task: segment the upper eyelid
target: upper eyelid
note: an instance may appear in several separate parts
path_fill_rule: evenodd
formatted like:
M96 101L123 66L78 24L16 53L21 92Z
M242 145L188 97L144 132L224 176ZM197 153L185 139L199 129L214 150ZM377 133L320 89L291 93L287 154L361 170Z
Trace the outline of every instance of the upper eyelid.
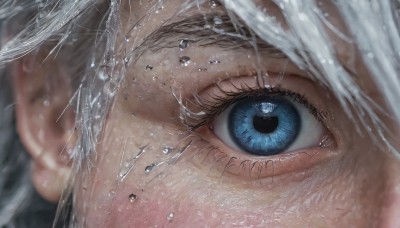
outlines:
M223 95L208 94L209 99L203 98L200 105L199 103L200 109L204 110L204 115L194 124L189 124L189 126L192 131L197 129L205 125L209 124L220 114L229 107L239 101L251 97L260 97L268 95L271 96L286 96L291 97L294 101L304 105L317 120L319 122L323 123L323 119L327 118L327 113L314 107L311 103L308 102L306 98L302 95L286 89L277 86L269 88L262 88L258 87L254 88L243 83L240 88L232 84L236 91L226 91L217 84L215 85ZM199 98L195 100L198 102Z
M210 99L203 99L202 104L200 104L201 108L205 109L205 115L201 118L201 122L193 126L192 127L192 131L200 127L213 121L214 118L221 113L227 108L232 105L236 102L249 96L260 89L255 89L249 88L245 89L241 88L236 92L231 92L220 90L225 96L213 95L209 95Z

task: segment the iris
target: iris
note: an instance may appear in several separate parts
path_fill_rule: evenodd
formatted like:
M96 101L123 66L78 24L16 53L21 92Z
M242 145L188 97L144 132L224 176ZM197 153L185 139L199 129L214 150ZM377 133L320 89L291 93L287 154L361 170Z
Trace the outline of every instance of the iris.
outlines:
M301 126L301 119L298 111L292 103L283 97L262 97L260 98L251 98L242 100L236 103L228 115L228 131L230 136L238 147L250 154L264 156L279 154L289 147L296 139L299 133Z

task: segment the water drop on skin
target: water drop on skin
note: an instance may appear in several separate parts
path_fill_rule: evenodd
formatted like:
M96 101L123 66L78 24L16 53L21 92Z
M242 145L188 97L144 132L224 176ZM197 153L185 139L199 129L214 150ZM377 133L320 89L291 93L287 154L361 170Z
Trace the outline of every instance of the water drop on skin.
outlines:
M108 95L110 97L114 97L117 92L118 86L114 83L110 81L106 83L103 88L104 93Z
M220 61L218 60L212 60L208 61L208 63L213 65L218 64L220 64Z
M189 65L191 61L190 57L186 56L182 56L179 60L180 65L185 67Z
M152 70L153 68L153 66L151 65L147 65L146 68L146 70Z
M133 193L129 195L129 200L132 204L137 198L137 196Z
M107 73L103 70L100 70L97 75L98 75L98 78L103 81L107 80L108 78L109 80L109 77Z
M50 105L50 101L46 99L43 101L43 106L45 107L49 107Z
M215 8L221 6L221 3L217 0L210 0L210 6L211 8Z
M223 22L221 18L217 16L216 15L213 19L214 23L214 25L219 25L223 24Z
M154 168L156 165L157 164L152 163L154 164L148 165L145 169L145 173L147 174L151 172Z
M118 178L123 178L125 175L125 170L121 170L118 175Z
M123 60L125 65L129 65L128 64L130 60L130 58L126 57L124 57Z
M163 153L163 154L167 155L171 153L173 150L174 149L168 146L165 146L162 151Z
M116 192L114 191L116 190L110 190L109 193L109 197L111 197L111 198L115 197Z
M182 51L188 47L188 41L186 40L181 40L179 44L179 49Z
M171 212L166 215L168 216L166 216L168 221L172 222L174 217L174 213L172 212Z

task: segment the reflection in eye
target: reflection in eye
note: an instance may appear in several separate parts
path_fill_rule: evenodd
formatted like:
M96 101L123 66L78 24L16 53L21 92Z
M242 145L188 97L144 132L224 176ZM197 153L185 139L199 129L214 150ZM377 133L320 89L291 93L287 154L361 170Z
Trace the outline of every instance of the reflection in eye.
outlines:
M320 142L323 135L323 125L318 123L320 120L312 114L315 109L304 100L300 95L288 92L284 92L289 95L281 95L275 91L274 94L268 95L268 91L262 91L262 94L257 94L237 101L225 109L214 121L213 126L215 134L226 144L233 149L246 152L253 155L266 156L275 155L284 152L301 149L312 146L317 146Z

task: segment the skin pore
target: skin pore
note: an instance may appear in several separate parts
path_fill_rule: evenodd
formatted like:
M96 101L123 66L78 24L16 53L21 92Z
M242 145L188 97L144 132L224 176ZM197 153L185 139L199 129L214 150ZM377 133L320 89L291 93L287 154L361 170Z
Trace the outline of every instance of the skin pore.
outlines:
M189 29L196 25L204 27L204 14L217 28L224 25L225 12L217 6L206 5L188 10L176 17L176 6L183 4L181 0L170 0L154 11L154 4L143 1L126 1L121 19L122 26L132 38L124 44L128 50L144 49L139 57L134 56L121 85L114 97L115 103L107 117L104 133L97 145L96 155L90 159L92 170L78 174L74 194L78 225L90 227L251 227L344 227L350 223L354 227L396 227L396 216L400 210L394 205L400 201L399 178L400 164L369 137L363 127L356 131L358 120L349 117L332 94L305 71L297 68L287 57L265 44L261 45L258 54L250 47L211 31L200 33ZM308 106L310 118L316 119L317 125L305 126L306 140L313 136L317 139L290 151L270 156L256 156L237 149L226 141L215 129L217 125L226 120L219 118L224 111L215 112L216 116L208 115L203 124L196 117L181 112L184 105L196 113L209 112L211 107L198 105L198 100L208 100L213 108L220 107L227 101L228 93L238 94L250 91L259 91L263 88L274 88L298 94L307 102L299 106ZM341 62L351 70L366 94L370 94L377 103L382 101L353 45L341 40L333 31L328 31ZM326 10L330 16L330 22L342 31L346 30L334 10L327 3ZM284 23L276 7L271 4L262 3L268 10ZM168 31L191 23L182 33ZM259 70L265 77L260 87ZM197 126L193 130L182 122ZM386 124L390 126L390 118L383 118ZM167 25L179 22L174 28ZM135 29L129 29L136 24Z

